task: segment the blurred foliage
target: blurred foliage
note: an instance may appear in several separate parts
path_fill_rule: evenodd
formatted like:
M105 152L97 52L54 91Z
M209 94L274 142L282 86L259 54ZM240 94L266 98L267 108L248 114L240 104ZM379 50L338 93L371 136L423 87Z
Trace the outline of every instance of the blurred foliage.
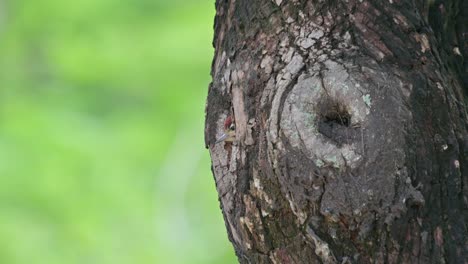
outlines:
M228 241L203 140L204 109L213 50L211 44L214 13L214 0L191 1L173 0L86 0L76 1L44 0L38 1L0 0L0 263L70 264L77 263L236 263L232 248Z

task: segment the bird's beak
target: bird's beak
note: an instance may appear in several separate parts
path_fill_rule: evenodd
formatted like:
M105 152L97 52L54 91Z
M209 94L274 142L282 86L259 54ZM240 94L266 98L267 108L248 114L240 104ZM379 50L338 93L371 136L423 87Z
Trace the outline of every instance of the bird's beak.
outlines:
M229 134L225 133L222 135L216 140L215 144L217 144L224 141L228 136L228 135Z

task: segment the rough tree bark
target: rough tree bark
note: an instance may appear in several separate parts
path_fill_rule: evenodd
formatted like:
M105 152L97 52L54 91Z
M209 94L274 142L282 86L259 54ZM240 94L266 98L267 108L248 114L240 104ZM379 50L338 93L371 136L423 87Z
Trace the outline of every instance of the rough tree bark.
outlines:
M467 243L468 197L468 148L466 103L468 46L468 0L309 0L217 0L214 39L215 55L212 67L213 81L209 89L206 112L205 140L212 159L212 168L229 237L241 263L468 263ZM231 114L236 122L236 142L213 145L215 138L222 132L224 119Z

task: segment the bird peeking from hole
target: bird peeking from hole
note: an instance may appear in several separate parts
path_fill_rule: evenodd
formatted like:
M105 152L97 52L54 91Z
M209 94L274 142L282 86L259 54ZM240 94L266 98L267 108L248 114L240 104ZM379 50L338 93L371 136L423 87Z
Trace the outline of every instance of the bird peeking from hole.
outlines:
M232 142L236 139L235 134L235 125L234 121L231 116L229 116L225 119L224 126L224 132L222 135L218 137L215 143L216 144L223 142Z

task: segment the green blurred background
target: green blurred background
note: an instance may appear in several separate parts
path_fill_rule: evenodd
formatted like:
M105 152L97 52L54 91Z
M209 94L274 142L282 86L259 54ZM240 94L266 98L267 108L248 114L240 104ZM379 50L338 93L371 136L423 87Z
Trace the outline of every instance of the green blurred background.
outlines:
M19 0L0 0L0 263L10 264L21 263L48 264L61 263L236 263L233 250L228 241L210 168L209 156L203 141L204 109L213 50L211 43L214 15L214 0L88 0L74 1L52 0L29 1Z

